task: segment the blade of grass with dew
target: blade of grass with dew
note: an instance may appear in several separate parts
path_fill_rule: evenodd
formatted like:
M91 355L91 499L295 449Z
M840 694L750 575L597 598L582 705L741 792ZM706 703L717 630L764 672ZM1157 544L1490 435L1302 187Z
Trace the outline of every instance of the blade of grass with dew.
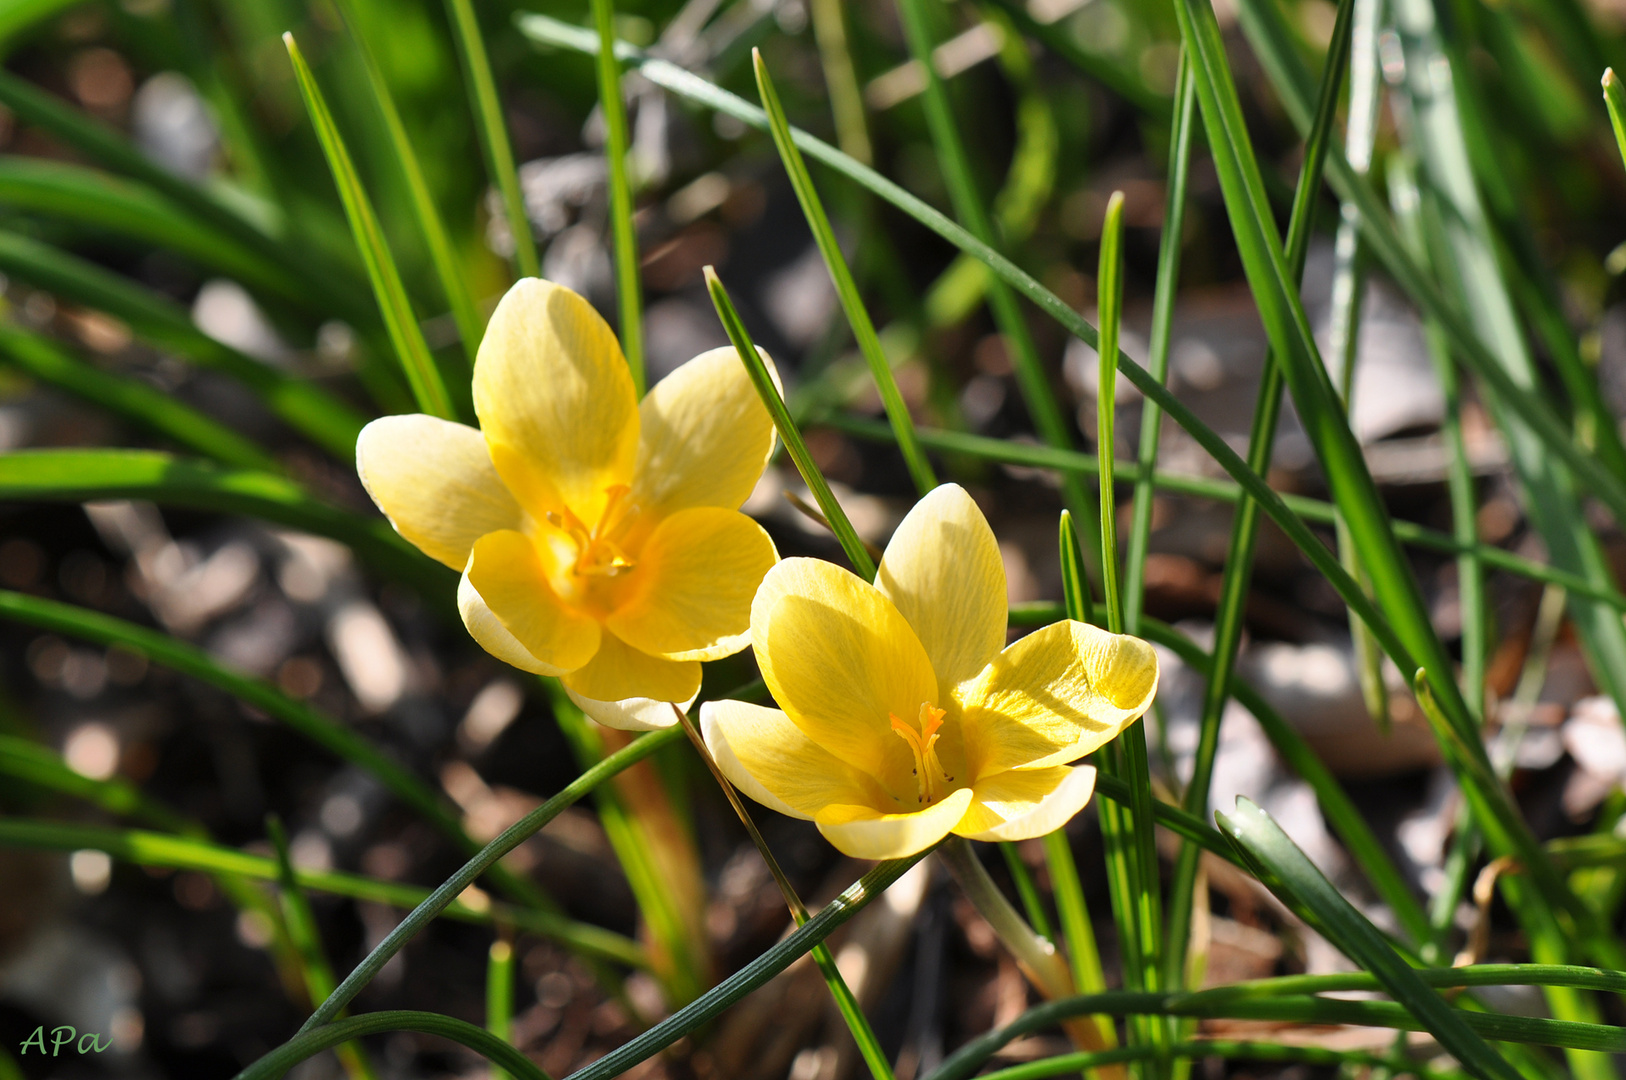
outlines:
M359 251L367 269L381 316L409 387L420 411L444 419L455 419L450 398L424 338L382 229L321 91L291 32L283 37L306 108L326 158Z
M1387 618L1364 601L1360 588L1341 570L1318 567L1348 603L1371 611L1367 621L1402 671L1411 668L1413 654L1434 671L1451 671L1451 662L1432 627L1426 606L1389 525L1388 515L1336 400L1296 291L1290 286L1281 248L1224 53L1223 41L1213 11L1191 0L1176 3L1183 39L1193 55L1200 100L1233 228L1272 345L1278 352L1302 422L1319 457ZM1608 963L1626 958L1617 938L1583 907L1553 871L1525 821L1488 765L1475 725L1453 680L1431 683L1441 708L1426 712L1437 739L1498 853L1513 853L1529 870L1532 881L1552 909L1564 911L1576 926L1576 943Z
M104 234L115 234L169 250L230 276L251 289L262 290L306 308L327 310L329 306L307 278L299 277L210 222L202 220L145 186L76 164L14 155L0 159L0 204L32 213L46 215Z
M1421 549L1453 555L1471 552L1488 566L1537 582L1557 584L1626 613L1626 595L1593 585L1585 579L1477 540L1470 544L1414 522L1396 519L1392 524L1398 540ZM1076 472L1085 477L1097 476L1097 464L1092 455L932 428L917 428L917 434L929 449L1013 465ZM1154 470L1150 479L1154 490L1230 503L1238 502L1245 490L1231 481ZM1295 494L1281 494L1282 505L1300 526L1333 526L1336 510L1330 503ZM889 427L863 416L838 414L819 417L819 423L860 438L882 442L892 439ZM1144 475L1136 464L1118 464L1117 473L1136 482Z
M76 357L60 344L12 325L0 324L0 364L85 400L130 423L228 466L280 472L280 464L262 447L180 401L142 381L110 373Z
M627 161L629 141L620 62L614 52L614 0L591 0L591 12L600 43L596 64L600 107L605 126L605 146L610 198L609 213L612 235L621 345L632 373L636 391L641 395L646 384L643 342L641 281L631 179L628 174Z
M760 97L771 126L773 141L800 204L857 343L870 368L873 379L903 458L918 493L924 495L937 485L937 478L914 433L913 423L882 346L802 156L791 139L784 111L771 77L759 51L753 50L753 66Z
M495 1038L512 1045L512 1023L515 971L515 954L511 942L505 937L500 937L493 942L488 951L486 986L486 1028ZM511 1080L508 1074L497 1068L493 1068L490 1080Z
M1340 950L1363 967L1472 1074L1484 1080L1517 1080L1519 1074L1464 1022L1463 1016L1421 980L1404 960L1392 950L1379 931L1355 909L1266 814L1249 801L1239 798L1234 813L1215 815L1223 831L1267 871L1263 882L1294 910L1308 912Z
M519 277L539 277L540 270L535 241L527 214L500 101L485 45L471 0L446 0L448 19L452 26L469 95L471 107L490 178L499 192L515 250L513 257Z
M1219 732L1242 637L1260 522L1258 503L1244 495L1233 516L1219 598L1214 619L1214 659L1204 692L1192 773L1182 800L1187 811L1202 816L1208 809L1212 776L1219 745ZM1306 144L1290 216L1284 257L1295 288L1304 274L1323 162L1332 139L1337 108L1351 46L1354 0L1340 2L1320 85L1316 119ZM1250 468L1262 475L1270 468L1288 374L1277 343L1273 340L1265 356L1250 429L1247 459ZM1183 978L1199 852L1184 844L1177 859L1171 894L1166 978Z
M409 1011L380 1011L346 1018L299 1035L271 1051L237 1074L234 1080L278 1080L293 1067L323 1051L367 1035L398 1031L409 1031L433 1035L456 1042L481 1055L519 1080L549 1080L548 1076L516 1049L474 1024L438 1013Z
M946 88L931 58L935 45L923 0L897 0L897 7L911 53L926 78L923 99L928 127L955 213L970 234L990 248L994 245L995 230L974 176ZM1070 449L1073 444L1072 426L1039 356L1035 342L1014 294L1002 281L989 282L988 304L1008 350L1024 403L1041 438L1050 445ZM1087 490L1075 480L1064 479L1063 502L1086 529L1092 544L1086 550L1087 564L1093 563L1098 546L1099 525Z
M158 451L117 449L17 450L0 456L0 501L86 502L108 499L137 499L210 513L246 515L333 539L351 548L364 564L382 574L414 586L427 598L444 595L456 580L454 574L411 547L382 518L366 518L315 499L296 482L281 474L223 468L207 463Z
M171 636L85 608L0 589L0 618L43 628L107 646L120 645L145 655L152 661L213 686L267 714L334 755L373 775L388 791L425 818L467 851L480 850L435 790L372 743L340 722L290 697L265 680L232 671L196 647ZM498 866L491 879L510 894L532 906L551 907L553 903L533 884Z
M0 845L68 853L90 848L139 866L188 870L265 881L276 881L278 872L274 859L195 838L130 829L110 829L0 815ZM489 925L495 918L566 945L584 955L634 967L647 967L647 958L635 942L611 931L541 910L490 902L479 903L471 898L471 903L458 902L435 911L452 920ZM430 895L425 888L343 872L296 869L300 886L333 895L412 910Z
M1178 287L1193 133L1195 126L1195 89L1188 61L1182 51L1177 70L1164 217L1160 241L1146 366L1151 377L1161 384L1167 383L1173 313ZM1143 398L1140 433L1130 531L1126 546L1123 583L1126 623L1130 633L1136 633L1144 606L1145 565L1151 535L1155 470L1163 413L1155 400Z
M301 1033L328 1023L426 924L454 904L462 893L499 860L603 782L682 736L680 731L674 728L644 734L580 775L566 787L485 845L459 870L413 907L409 915L383 938L302 1025Z
M1125 846L1131 909L1118 913L1120 942L1131 935L1138 939L1134 950L1125 950L1124 979L1128 989L1158 991L1162 983L1162 932L1161 889L1153 823L1152 796L1144 723L1136 720L1107 747L1102 759L1112 763L1112 772L1128 783L1134 796L1127 817L1115 823L1124 833L1117 841ZM1119 586L1119 556L1116 538L1116 495L1114 479L1117 356L1122 304L1122 238L1124 193L1115 190L1109 198L1103 221L1098 264L1098 318L1097 447L1103 601L1107 630L1118 635L1126 632L1123 600ZM1170 1041L1166 1024L1143 1023L1142 1037L1160 1046ZM1104 835L1111 816L1101 815ZM1146 1075L1160 1075L1163 1070L1153 1067Z
M377 58L358 18L354 0L335 0L337 10L359 55L376 108L382 119L396 163L404 180L412 209L458 333L470 371L485 325L468 285L466 271L459 261L431 193L425 175Z
M313 384L294 378L207 336L195 325L189 314L162 295L82 259L16 233L0 230L0 272L107 314L126 324L137 336L174 351L190 363L221 371L253 390L278 417L340 460L353 460L356 436L366 421L359 413Z
M633 774L625 771L611 784L598 787L593 794L596 814L634 897L650 941L651 968L669 1002L681 1006L698 998L712 983L713 963L703 925L694 915L705 911L704 884L696 863L692 837L682 834L659 836L656 828L683 829L674 819L670 798L657 774L647 772L634 782L646 790L640 791L626 783ZM602 729L588 719L568 696L555 678L544 682L555 722L584 772L607 758ZM665 821L654 820L657 814L664 815Z
M281 905L281 921L287 936L297 952L301 972L311 1004L318 1002L332 992L334 982L333 973L322 945L314 913L294 871L286 830L276 815L269 815L266 822L267 832L272 843L276 861ZM376 1074L364 1047L358 1041L348 1041L333 1048L341 1065L351 1080L374 1080Z
M876 571L875 561L831 491L787 409L775 383L714 269L708 266L704 269L707 287L722 324L766 408L785 447L855 571L866 580L873 581Z
M1253 497L1325 578L1343 600L1376 629L1387 653L1406 654L1386 617L1347 574L1330 551L1289 510L1285 501L1233 451L1223 438L1206 425L1191 410L1120 350L1118 370L1190 435L1210 457ZM896 184L803 131L793 128L792 135L801 150L867 188L961 249L973 253L1000 277L1080 340L1094 348L1098 338L1094 328L1052 292L991 247ZM760 109L672 63L645 56L630 45L617 43L617 54L655 84L761 130L768 130L766 115ZM521 31L540 45L565 47L589 54L597 52L597 39L592 33L542 15L529 14L516 17ZM1008 446L1011 453L1050 448Z

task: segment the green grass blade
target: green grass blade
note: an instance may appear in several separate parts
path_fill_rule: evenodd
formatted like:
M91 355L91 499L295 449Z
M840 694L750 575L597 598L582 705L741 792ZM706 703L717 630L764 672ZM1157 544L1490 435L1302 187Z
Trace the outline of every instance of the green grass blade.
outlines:
M379 1011L345 1019L305 1032L262 1057L238 1074L233 1080L276 1080L296 1065L325 1050L367 1035L393 1031L411 1031L438 1036L462 1044L522 1080L549 1080L547 1075L516 1049L478 1026L439 1013L400 1011Z
M1277 351L1302 422L1328 476L1337 503L1371 576L1375 594L1394 627L1374 611L1366 620L1402 671L1414 655L1433 671L1451 671L1450 659L1432 628L1426 606L1395 539L1384 506L1322 365L1295 287L1291 283L1224 52L1223 41L1212 10L1192 0L1181 0L1175 7L1198 74L1198 92L1235 236L1273 348ZM1442 680L1430 684L1440 708L1424 712L1497 852L1516 854L1525 864L1534 883L1554 910L1563 910L1585 933L1577 932L1577 943L1607 962L1626 957L1615 937L1584 909L1552 869L1512 800L1490 767L1475 725L1454 682ZM1361 590L1339 566L1337 573L1323 572L1352 607Z
M759 353L715 271L709 266L704 270L708 289L723 326L774 423L780 438L855 571L866 580L873 580L876 572L875 561L831 491L787 409L772 376L760 358Z
M463 350L471 369L485 325L467 282L467 274L456 255L413 146L382 70L357 18L353 0L337 0L337 8L359 53L376 108L382 118L392 151L405 183L413 211L459 335Z
M454 412L445 387L426 342L374 210L315 78L290 32L283 37L305 105L338 190L358 250L364 262L387 332L419 410L444 419L454 419Z
M114 829L0 816L0 844L58 852L93 849L139 866L188 870L262 881L277 881L278 869L274 858L242 851L193 836L178 836L132 829ZM599 927L574 921L550 912L493 902L478 909L456 901L436 911L452 920L488 925L498 920L563 943L585 955L635 967L645 966L648 958L634 941ZM411 910L430 894L425 888L338 871L295 869L300 887L334 895Z
M947 91L931 57L935 44L923 0L896 0L911 54L925 76L923 102L932 141L956 214L969 234L992 250L995 240L994 226L976 182ZM1044 368L1028 325L1013 292L1000 280L989 281L987 296L994 320L1011 354L1012 365L1024 403L1041 438L1052 446L1071 449L1073 425ZM1099 528L1087 490L1075 480L1063 477L1064 502L1094 540ZM1086 559L1094 561L1096 546L1086 547Z
M500 101L483 39L471 0L446 0L446 6L468 88L475 124L491 179L499 191L515 248L514 260L519 277L537 277L540 272L535 241L526 212Z
M1192 813L1202 815L1208 807L1211 780L1218 749L1220 727L1244 627L1246 598L1251 587L1254 551L1259 531L1259 505L1244 495L1233 518L1214 626L1214 659L1205 689L1192 777L1184 793L1183 806ZM1316 119L1308 139L1293 202L1284 257L1295 284L1302 278L1308 251L1315 202L1326 153L1331 142L1338 102L1350 50L1354 0L1341 0L1319 91ZM1248 466L1261 475L1269 471L1281 410L1286 373L1274 342L1266 355L1249 436ZM1168 933L1170 944L1165 972L1172 987L1184 978L1199 851L1185 844L1177 860L1172 889Z
M1335 149L1328 154L1327 179L1339 197L1359 209L1362 237L1401 290L1444 328L1460 361L1505 400L1508 409L1527 425L1548 450L1573 470L1579 483L1610 508L1617 520L1626 519L1626 484L1578 443L1542 396L1523 391L1481 339L1476 325L1412 257L1384 212L1383 204L1369 184L1354 171L1345 157ZM1286 112L1301 132L1308 131L1311 121L1309 82L1295 53L1290 31L1275 4L1246 0L1240 5L1241 24Z
M810 13L840 148L858 161L868 164L872 161L872 146L867 127L865 106L849 47L841 0L811 0Z
M1626 163L1626 90L1623 90L1620 77L1611 69L1605 69L1601 80L1602 92L1614 135L1624 163Z
M138 499L212 513L238 513L327 537L351 547L362 563L385 575L416 586L427 598L446 593L455 576L410 546L381 518L362 517L317 500L292 479L272 473L227 469L157 451L102 449L20 450L0 456L0 501L56 501L81 502L105 499Z
M753 63L760 96L770 123L773 140L816 242L861 352L867 361L898 446L919 494L926 494L937 485L937 479L915 435L913 422L893 375L892 370L800 151L795 146L779 97L759 51L753 50Z
M1257 500L1265 512L1307 556L1345 602L1373 627L1387 652L1404 652L1387 620L1325 546L1317 540L1291 512L1283 499L1215 432L1199 420L1193 412L1120 350L1117 369L1189 434L1210 457ZM803 152L849 177L976 258L1080 340L1093 347L1099 342L1095 329L1062 300L998 252L901 187L803 131L792 128L793 137ZM669 62L647 57L628 45L617 44L617 53L655 84L761 130L769 128L766 116L760 109ZM591 54L597 51L597 39L592 33L548 17L534 14L518 17L519 29L536 42ZM1010 450L1014 452L1044 449L1035 447Z
M622 69L614 51L614 0L591 0L591 9L600 44L596 63L600 106L605 124L605 150L609 182L611 226L617 289L620 341L640 396L646 385L643 340L641 280L631 181L626 168L629 142L625 104L622 95Z
M1103 596L1107 627L1113 633L1125 633L1124 605L1119 589L1119 573L1116 534L1116 499L1114 485L1114 434L1116 410L1116 369L1122 301L1122 216L1124 197L1122 191L1114 191L1108 201L1102 228L1098 265L1098 333L1097 444Z
M1165 1051L1176 1060L1211 1058L1309 1064L1348 1069L1364 1067L1374 1071L1385 1070L1397 1075L1415 1075L1425 1080L1442 1080L1463 1075L1458 1072L1425 1067L1407 1057L1382 1055L1359 1051L1336 1050L1318 1046L1212 1039L1173 1044ZM1143 1059L1159 1052L1156 1048L1124 1048L1102 1052L1061 1054L980 1074L980 1080L1038 1080L1111 1063Z
M297 955L300 969L310 1000L314 1002L322 1000L332 990L334 983L333 973L322 945L314 913L294 870L286 831L275 814L267 818L267 831L273 845L277 866L282 926ZM365 1050L359 1042L349 1041L335 1047L336 1055L350 1080L372 1080L376 1076Z
M9 155L0 160L0 204L61 219L102 234L113 233L170 250L234 278L251 289L261 289L308 308L332 306L312 284L229 233L146 186L72 163Z
M1289 906L1308 915L1329 936L1329 940L1370 974L1469 1071L1482 1080L1517 1080L1519 1074L1464 1022L1462 1014L1451 1008L1386 942L1380 932L1346 900L1267 815L1247 800L1239 799L1234 813L1215 815L1223 831L1267 872L1262 881Z
M1397 519L1392 524L1397 538L1407 545L1446 554L1474 553L1488 567L1547 584L1555 584L1626 613L1626 596L1612 589L1598 587L1586 579L1479 541L1466 542L1416 523ZM929 449L1015 465L1075 472L1087 477L1097 476L1097 464L1092 455L932 428L918 428L920 439ZM1230 481L1154 470L1150 479L1154 490L1230 503L1240 501L1244 488ZM1337 510L1327 502L1299 495L1280 494L1282 505L1302 526L1333 526ZM862 416L835 415L822 417L819 422L858 437L882 442L892 439L888 426ZM1118 464L1117 472L1137 482L1145 475L1136 464ZM1296 545L1305 533L1295 530L1292 539Z
M486 987L486 1028L493 1036L507 1044L513 1044L511 1036L515 972L515 954L511 943L504 937L493 942L488 952ZM494 1067L490 1080L511 1080L510 1075Z
M40 288L113 316L128 325L135 335L174 351L188 362L223 372L255 392L279 418L342 461L353 461L356 436L366 421L360 414L318 387L273 368L205 335L192 321L188 313L163 296L86 261L19 234L0 230L0 271Z
M1231 694L1256 718L1272 745L1295 774L1312 788L1323 816L1380 897L1388 904L1399 926L1412 942L1427 942L1431 932L1430 920L1385 846L1326 765L1279 712L1268 703L1251 684L1232 675ZM1150 617L1143 624L1144 637L1171 650L1200 675L1211 679L1213 656L1176 629ZM1171 978L1170 986L1180 984Z
M226 668L200 649L168 635L94 611L50 600L0 589L0 617L101 644L127 646L157 663L216 687L267 714L328 751L376 777L384 787L466 849L479 851L439 793L380 749L342 723L282 693L270 683ZM524 889L522 895L535 896L535 889Z
M138 787L121 777L99 780L85 776L68 766L59 754L30 740L15 736L0 735L0 772L7 776L86 801L106 811L164 831L186 833L193 831L196 826L161 803L145 795Z
M402 947L436 916L453 904L463 892L502 858L568 807L622 770L642 760L683 734L675 727L643 735L580 775L577 779L483 847L461 869L414 906L410 914L388 934L307 1019L301 1029L301 1034L330 1022Z
M1160 241L1147 360L1148 375L1162 385L1167 383L1173 313L1178 286L1193 132L1195 128L1195 89L1188 61L1182 51L1177 73L1164 220ZM1136 477L1130 531L1125 553L1124 572L1125 619L1130 633L1137 633L1144 603L1144 574L1151 533L1154 489L1153 480L1164 411L1152 398L1144 398L1142 406L1137 460L1140 474Z
M34 379L73 394L147 430L226 465L277 472L280 464L258 445L169 395L139 380L108 373L80 359L51 340L19 328L0 324L0 364L8 365Z

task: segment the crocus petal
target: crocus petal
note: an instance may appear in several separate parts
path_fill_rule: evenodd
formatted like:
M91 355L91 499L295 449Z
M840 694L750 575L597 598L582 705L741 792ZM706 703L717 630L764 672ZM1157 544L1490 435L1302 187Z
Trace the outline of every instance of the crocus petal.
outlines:
M635 499L641 508L663 515L688 507L709 506L737 509L751 493L766 465L774 445L774 427L733 346L701 353L669 374L648 393L639 407L641 431L634 485ZM763 361L778 382L772 360L759 349Z
M479 347L473 379L474 404L498 474L533 516L568 508L590 526L599 519L610 486L630 482L638 444L638 420L635 390L623 354L610 328L587 301L570 290L539 279L524 279L514 285L498 304Z
M773 542L758 523L736 510L712 507L697 507L677 512L660 523L639 551L636 568L628 577L629 591L605 623L610 630L636 648L674 660L713 660L738 652L749 643L752 601L759 583L778 558Z
M782 711L733 700L722 700L703 703L700 712L702 732L708 747L724 774L736 788L756 801L788 816L811 820L821 809L834 804L876 804L880 793L871 780L807 738Z
M1060 828L1088 803L1094 789L1096 770L1088 765L1008 770L979 780L973 790L973 798L967 813L954 830L959 835L982 841L1013 841L1039 837Z
M913 722L922 704L936 699L937 682L928 658L911 628L888 598L857 576L820 559L794 558L781 562L768 572L756 594L751 613L752 642L761 673L775 699L807 737L846 762L897 787L915 788L908 775L908 746L890 728L889 715ZM891 777L903 765L903 781Z
M1038 630L1007 647L974 681L960 689L968 763L976 781L1011 768L1030 768L1067 763L1090 752L1114 738L1148 708L1156 691L1158 672L1156 653L1148 643L1127 635L1117 635L1077 621L1065 620Z
M977 675L999 653L1005 642L1008 606L1005 571L996 540L982 512L962 487L947 483L934 489L913 507L896 530L880 564L875 583L905 617L921 641L944 690Z
M832 805L815 815L815 822L820 831L833 846L851 857L872 860L904 858L915 854L935 844L949 833L963 817L973 797L970 788L960 788L925 810L909 813L883 813L863 805Z
M402 536L433 558L461 572L465 568L474 542L487 533L520 527L524 514L494 470L483 436L474 428L422 414L380 417L365 426L358 437L356 451L358 474L369 495Z
M562 681L568 695L588 715L603 725L624 730L651 730L673 726L678 721L671 704L675 703L686 711L698 695L702 674L699 662L674 662L640 652L610 633L603 634L598 653L585 666L564 676Z
M476 542L458 594L460 610L469 633L490 653L523 670L554 676L571 672L588 663L599 650L601 633L598 623L563 606L553 592L531 541L518 531L506 530L487 534Z

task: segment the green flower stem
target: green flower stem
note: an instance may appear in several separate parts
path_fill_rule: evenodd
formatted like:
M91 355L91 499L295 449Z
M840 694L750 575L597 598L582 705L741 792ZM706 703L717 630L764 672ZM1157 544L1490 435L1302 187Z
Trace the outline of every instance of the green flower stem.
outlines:
M736 790L718 765L693 721L683 709L674 703L671 707L686 735L734 810L770 871L798 927L805 926L810 918L807 908L775 857ZM892 1080L893 1074L886 1055L862 1011L862 1007L846 982L826 944L821 942L810 950L874 1080Z
M732 303L714 268L707 265L704 271L708 290L723 326L776 427L780 438L855 571L867 581L874 581L876 563L832 493L827 482L818 468L785 405L779 389Z
M494 941L488 951L486 990L486 1028L495 1038L512 1045L511 1033L515 971L515 953L511 942L504 936ZM494 1065L490 1080L511 1080L508 1074Z
M936 850L967 896L1014 958L1026 977L1049 1000L1065 999L1075 991L1067 964L1050 941L1035 932L1008 901L989 875L967 839L951 834ZM1086 1017L1071 1017L1063 1026L1076 1043L1086 1050L1103 1050L1109 1047L1095 1021ZM1120 1070L1112 1070L1111 1075L1121 1075Z
M605 151L609 178L610 208L619 313L620 342L640 397L646 387L641 308L641 284L631 180L627 172L628 134L626 110L622 95L620 63L614 53L614 0L592 0L592 15L600 43L596 65L601 106L606 130Z

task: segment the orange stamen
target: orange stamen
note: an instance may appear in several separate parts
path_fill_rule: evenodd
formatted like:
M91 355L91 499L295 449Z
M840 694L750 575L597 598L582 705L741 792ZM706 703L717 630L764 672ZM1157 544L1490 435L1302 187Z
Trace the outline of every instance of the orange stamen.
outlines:
M918 801L929 805L934 801L935 775L941 774L945 782L952 782L953 778L947 775L935 752L945 712L924 701L920 706L918 717L920 727L919 731L889 712L890 728L909 745L914 762L914 774L917 780Z

